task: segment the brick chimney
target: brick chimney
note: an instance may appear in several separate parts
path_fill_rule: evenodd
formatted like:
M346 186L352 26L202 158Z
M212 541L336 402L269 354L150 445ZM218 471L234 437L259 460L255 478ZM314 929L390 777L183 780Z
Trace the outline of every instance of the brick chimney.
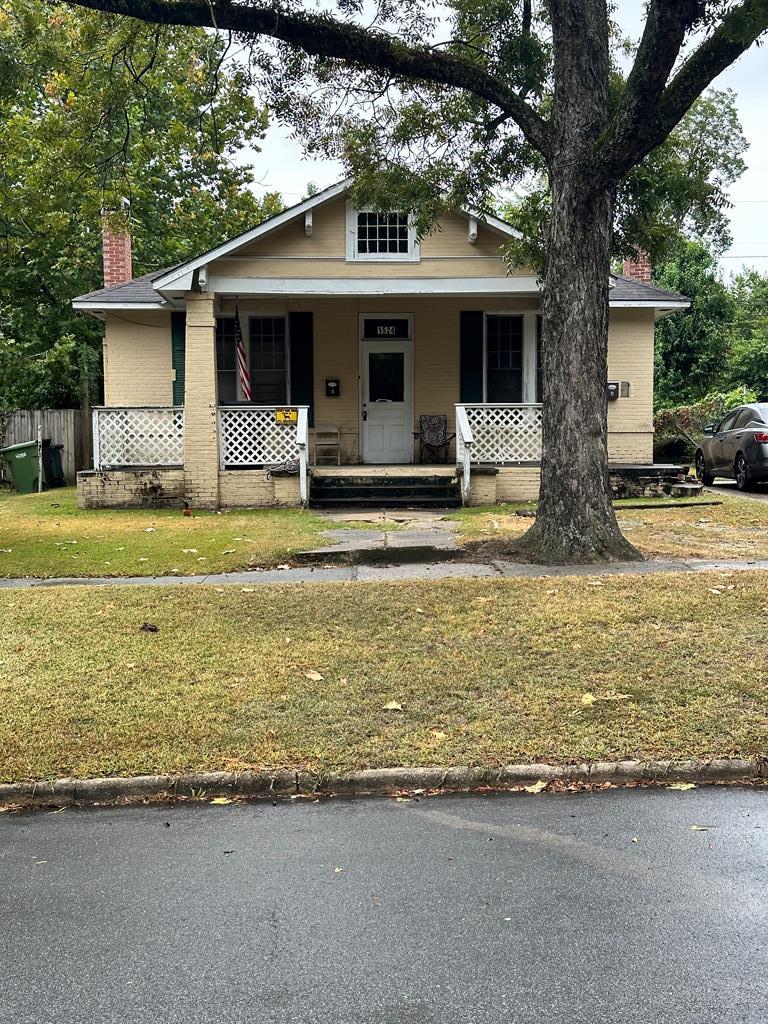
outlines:
M625 259L623 265L623 276L631 278L643 284L650 284L652 277L652 268L650 258L647 252L639 251L635 259Z
M126 218L122 215L106 211L102 213L102 244L104 283L106 287L122 284L132 279L132 253L131 236Z

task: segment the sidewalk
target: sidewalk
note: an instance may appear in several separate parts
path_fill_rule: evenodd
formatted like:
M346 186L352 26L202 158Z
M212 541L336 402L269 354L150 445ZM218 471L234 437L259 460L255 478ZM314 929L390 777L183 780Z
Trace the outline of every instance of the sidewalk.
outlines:
M407 562L398 564L346 565L260 570L189 576L131 577L82 577L35 579L0 579L0 590L43 588L67 586L165 586L171 587L197 585L219 586L232 585L252 587L256 585L341 582L376 582L457 578L528 578L584 576L646 575L658 573L693 573L715 571L768 571L768 560L725 560L691 559L684 561L650 560L643 562L545 566L496 559L488 561Z

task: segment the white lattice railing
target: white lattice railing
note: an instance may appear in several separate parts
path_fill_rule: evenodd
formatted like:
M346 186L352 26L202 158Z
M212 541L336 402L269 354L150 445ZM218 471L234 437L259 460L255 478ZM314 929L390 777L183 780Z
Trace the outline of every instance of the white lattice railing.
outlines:
M184 422L184 407L98 407L93 409L93 436L94 468L101 469L125 466L183 466Z
M308 407L221 406L218 413L220 465L222 470L264 467L295 461L299 461L301 500L307 502L307 457ZM296 414L295 423L286 415L286 422L279 422L279 413L288 413L295 410Z
M471 463L524 463L541 461L541 436L542 408L540 404L492 405L488 404L456 405L457 427L457 464L463 465L467 453ZM469 444L462 436L462 421L465 425L464 436L469 430Z

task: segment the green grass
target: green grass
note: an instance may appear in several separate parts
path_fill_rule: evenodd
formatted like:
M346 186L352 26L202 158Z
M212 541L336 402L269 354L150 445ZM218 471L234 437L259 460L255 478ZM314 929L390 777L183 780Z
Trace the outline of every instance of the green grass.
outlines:
M615 503L617 518L624 535L646 556L669 558L717 558L768 559L768 502L729 497L717 505L690 506L649 508L638 508L637 504L646 504L648 499L627 499ZM519 536L530 527L532 520L515 514L518 509L535 510L536 504L532 502L462 509L454 516L458 521L458 536L465 543L471 545L490 541L499 542Z
M334 526L311 513L300 509L262 509L213 512L196 511L188 518L178 510L124 510L106 509L82 510L77 507L75 490L70 488L30 495L17 495L0 490L0 577L111 576L152 576L162 574L199 574L275 565L288 560L295 551L324 544L320 531Z
M764 574L723 574L521 580L464 580L378 584L121 590L88 588L0 592L0 776L5 780L145 772L288 767L328 771L389 765L494 765L533 760L561 762L629 757L748 756L765 751L768 740L768 696L764 639L768 600ZM157 634L139 631L145 620L159 626ZM402 712L382 710L393 699L402 705Z

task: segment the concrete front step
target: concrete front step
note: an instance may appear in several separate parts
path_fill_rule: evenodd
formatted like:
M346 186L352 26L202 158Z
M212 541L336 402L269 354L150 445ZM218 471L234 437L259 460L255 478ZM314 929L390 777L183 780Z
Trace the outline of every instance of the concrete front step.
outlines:
M360 474L340 476L313 474L310 481L310 506L318 508L346 507L375 508L455 508L461 505L458 479L454 475L434 474L385 476Z
M343 508L406 508L410 509L433 508L457 508L461 506L461 497L451 496L393 497L373 494L363 497L348 497L335 495L318 499L310 492L309 507L326 509Z

